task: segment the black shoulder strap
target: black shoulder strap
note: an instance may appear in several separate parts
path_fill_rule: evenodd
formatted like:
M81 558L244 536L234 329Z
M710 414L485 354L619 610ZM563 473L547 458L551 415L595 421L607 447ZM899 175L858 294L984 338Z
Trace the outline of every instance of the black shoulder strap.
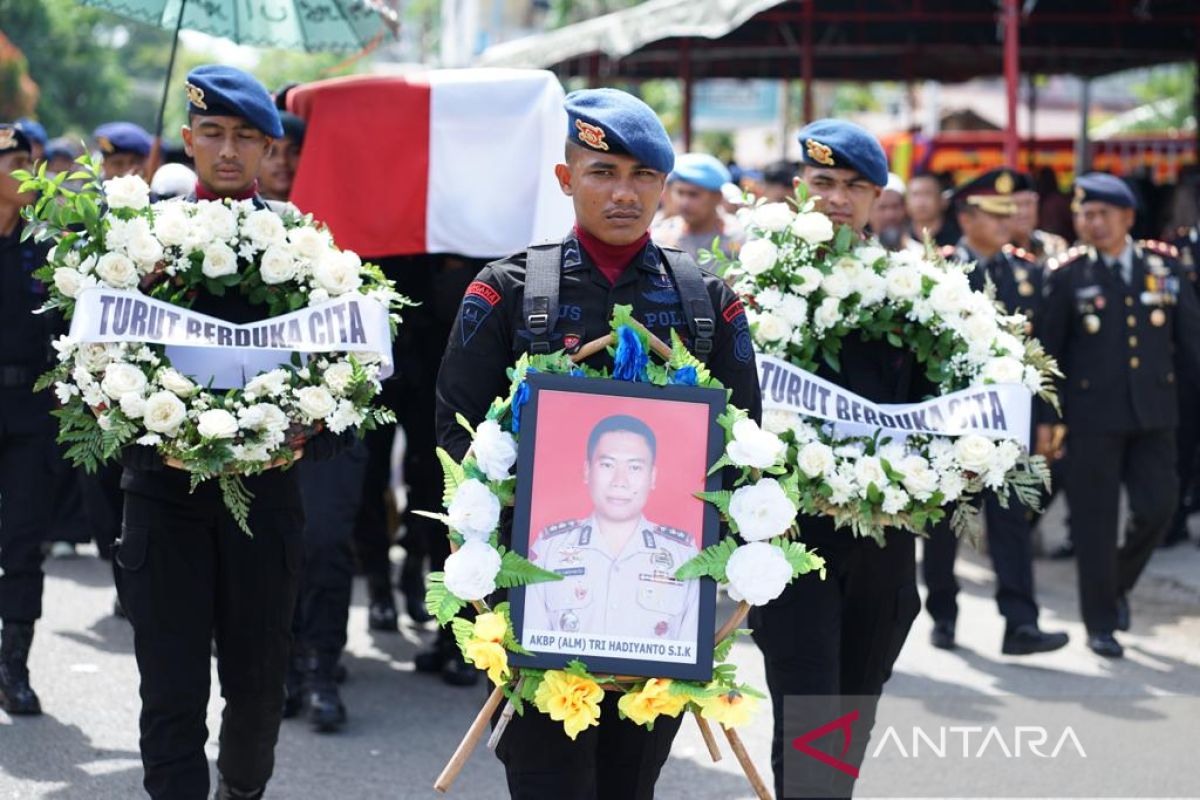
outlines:
M691 256L684 252L673 248L661 247L662 252L676 284L689 330L693 338L692 353L702 361L706 361L712 351L716 325L714 308L710 297L705 287L703 277L699 267Z
M562 252L562 242L532 244L527 250L523 311L526 327L533 338L530 348L531 354L545 354L551 352L550 337L557 319L558 302Z

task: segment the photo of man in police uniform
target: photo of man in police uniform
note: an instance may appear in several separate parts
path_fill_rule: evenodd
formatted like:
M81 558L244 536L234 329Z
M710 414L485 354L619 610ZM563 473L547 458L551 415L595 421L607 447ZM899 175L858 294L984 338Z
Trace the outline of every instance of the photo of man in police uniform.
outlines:
M581 518L551 524L540 533L530 549L530 559L539 566L562 576L562 580L531 585L526 592L524 626L525 632L544 631L646 639L696 641L699 581L674 579L673 572L699 552L690 533L649 521L643 513L656 483L657 438L650 426L635 416L620 414L602 418L588 435L583 476L593 507L591 513Z

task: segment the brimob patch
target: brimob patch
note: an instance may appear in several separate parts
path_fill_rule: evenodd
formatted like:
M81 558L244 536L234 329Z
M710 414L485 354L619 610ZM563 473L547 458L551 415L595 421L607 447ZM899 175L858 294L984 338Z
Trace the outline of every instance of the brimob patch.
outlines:
M463 301L460 316L460 330L462 343L465 347L472 338L500 300L499 292L487 284L481 281L474 281L468 286Z
M606 151L610 149L608 144L605 140L606 132L598 126L587 123L578 118L575 123L580 141L594 149Z

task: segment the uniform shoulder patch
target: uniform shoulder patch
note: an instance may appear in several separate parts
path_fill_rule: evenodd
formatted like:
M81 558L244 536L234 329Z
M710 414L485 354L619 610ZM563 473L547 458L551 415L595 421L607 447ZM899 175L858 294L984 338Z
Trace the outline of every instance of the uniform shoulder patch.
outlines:
M1165 256L1172 258L1177 258L1179 253L1178 249L1174 245L1158 240L1147 239L1138 241L1138 245L1144 248Z
M460 314L460 334L463 347L467 345L493 310L500 303L501 296L499 291L484 281L475 280L467 287L462 303Z
M1005 253L1019 259L1030 262L1036 263L1036 258L1028 251L1021 247L1010 244L1006 244L1003 249Z
M1061 257L1048 259L1044 267L1051 272L1060 269L1074 261L1078 260L1087 253L1087 248L1083 247L1071 247Z
M655 534L674 541L678 543L690 543L690 536L684 531L667 526L657 525L654 529Z
M554 523L546 527L543 531L541 536L548 537L561 535L576 529L582 524L583 520L573 519Z

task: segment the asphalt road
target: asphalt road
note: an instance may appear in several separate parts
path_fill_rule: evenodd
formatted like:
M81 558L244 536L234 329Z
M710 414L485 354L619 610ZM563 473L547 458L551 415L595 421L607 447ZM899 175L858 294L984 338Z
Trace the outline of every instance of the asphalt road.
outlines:
M1120 662L1102 661L1085 648L1078 616L1074 564L1040 560L1037 567L1043 627L1069 631L1073 643L1060 652L1022 660L999 655L1003 623L995 609L987 561L972 552L960 559L959 575L964 587L959 626L960 651L947 653L928 646L929 620L923 613L914 627L889 688L899 692L956 692L1093 695L1129 692L1200 694L1200 549L1186 545L1158 553L1133 599L1135 630L1123 637L1129 656ZM0 798L82 800L139 798L141 773L137 741L138 683L129 625L111 615L113 592L108 565L90 555L47 561L46 615L38 630L30 666L46 712L41 718L12 720L0 712ZM277 751L278 763L267 797L307 800L338 798L433 798L432 783L484 699L485 689L456 689L413 671L413 655L432 632L407 625L400 634L368 634L363 592L359 585L351 618L344 697L351 713L348 728L336 735L314 735L302 721L285 721ZM685 722L656 795L665 800L709 800L752 797L730 752L720 763L711 763L694 726ZM483 748L473 755L450 796L468 800L489 800L506 796L500 763ZM766 706L742 733L752 756L768 779L769 711ZM752 644L741 643L734 655L753 684L764 686L761 659ZM214 757L221 700L215 690L209 709L209 756ZM1061 524L1052 522L1047 539L1061 536Z

